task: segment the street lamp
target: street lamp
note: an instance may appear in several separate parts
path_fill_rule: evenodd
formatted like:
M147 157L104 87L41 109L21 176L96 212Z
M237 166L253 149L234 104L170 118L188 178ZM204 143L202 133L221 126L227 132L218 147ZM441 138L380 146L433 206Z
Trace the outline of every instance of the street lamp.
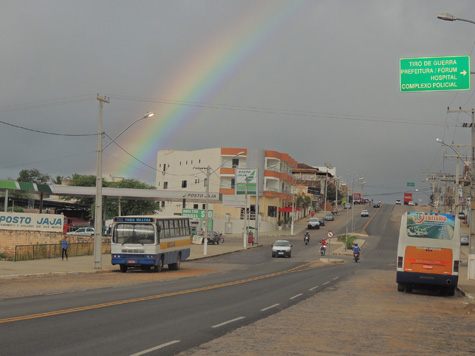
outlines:
M102 214L102 174L102 153L104 149L102 146L102 111L103 103L110 103L107 98L97 96L97 100L99 100L99 109L98 132L97 157L96 190L95 206L94 245L94 269L102 269L102 231L103 227ZM154 113L148 113L141 118L133 122L106 146L107 147L132 126L139 121L154 116Z
M461 21L468 22L474 24L475 24L475 21L459 18L458 18L451 14L447 13L441 13L436 17L442 20L449 21Z

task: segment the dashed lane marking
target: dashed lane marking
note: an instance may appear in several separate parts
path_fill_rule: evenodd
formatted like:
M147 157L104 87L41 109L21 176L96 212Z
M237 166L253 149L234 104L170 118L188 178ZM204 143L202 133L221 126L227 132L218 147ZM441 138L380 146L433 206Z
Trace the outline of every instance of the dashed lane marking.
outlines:
M278 307L280 304L277 303L277 304L272 305L265 308L261 309L261 311L266 311L270 309Z
M245 317L242 316L231 320L226 321L222 323L212 326L212 328L217 328L234 322L237 321L244 319Z
M180 342L180 340L176 340L166 343L162 344L155 347L150 348L131 355L129 356L140 356L163 348Z
M290 300L292 300L299 297L303 295L301 292L300 294L298 294L290 298Z

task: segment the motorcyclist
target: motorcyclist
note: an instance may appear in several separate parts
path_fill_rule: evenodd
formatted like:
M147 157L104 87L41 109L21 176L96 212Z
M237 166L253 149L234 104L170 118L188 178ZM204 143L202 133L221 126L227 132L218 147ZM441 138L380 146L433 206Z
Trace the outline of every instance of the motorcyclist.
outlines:
M308 230L305 234L304 239L305 240L309 240L310 236Z
M357 245L359 244L355 243L353 249L353 254L357 254L356 253L360 254L361 248Z
M327 242L324 238L323 240L322 238L321 245L320 249L321 255L325 255L326 250L327 246Z

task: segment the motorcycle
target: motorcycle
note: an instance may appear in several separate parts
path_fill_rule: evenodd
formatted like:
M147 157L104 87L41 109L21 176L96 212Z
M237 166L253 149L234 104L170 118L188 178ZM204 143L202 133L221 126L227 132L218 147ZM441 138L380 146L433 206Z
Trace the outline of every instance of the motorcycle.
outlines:
M326 252L326 245L322 245L320 248L321 257L322 256L324 256Z
M354 252L353 254L355 263L357 263L360 257L360 253L358 252Z
M304 238L305 245L308 245L309 241L309 236L307 235L305 235Z

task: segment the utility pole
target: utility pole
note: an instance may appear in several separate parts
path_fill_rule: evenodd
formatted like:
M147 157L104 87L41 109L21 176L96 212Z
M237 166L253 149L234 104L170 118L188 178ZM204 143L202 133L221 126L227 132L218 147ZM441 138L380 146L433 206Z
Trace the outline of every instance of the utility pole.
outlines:
M475 212L475 154L475 109L473 108L470 110L462 110L460 107L459 110L447 110L448 113L471 113L471 125L465 124L462 126L471 128L471 151L472 155L471 174L470 199L471 197L470 206L470 214L469 218L470 228L469 249L468 264L468 273L467 280L475 280Z
M209 220L208 216L209 208L209 194L210 168L212 168L208 165L207 167L194 167L194 169L205 170L206 168L206 190L205 211L205 229L204 234L205 232L203 243L203 255L206 256L207 254L207 246L208 228Z
M204 250L203 254L207 256L207 246L208 226L209 222L208 218L208 214L209 208L208 209L209 201L209 188L210 172L210 168L209 164L206 168L207 181L206 186L206 192L205 211L206 216L205 221L205 227L204 246Z
M106 97L102 97L98 94L96 98L99 102L99 107L98 130L97 157L96 190L95 213L95 218L94 249L94 269L102 269L102 228L103 224L102 219L102 140L103 130L102 119L103 103L108 103L111 101Z

